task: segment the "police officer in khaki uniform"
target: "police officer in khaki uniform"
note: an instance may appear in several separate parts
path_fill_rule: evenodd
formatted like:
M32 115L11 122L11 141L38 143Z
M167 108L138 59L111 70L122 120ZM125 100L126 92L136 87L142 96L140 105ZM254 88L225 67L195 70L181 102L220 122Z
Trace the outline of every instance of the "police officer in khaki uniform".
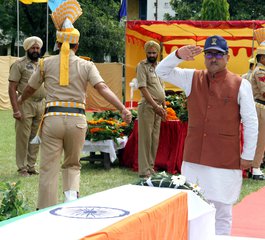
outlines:
M28 85L19 100L19 103L24 101L44 83L47 93L45 113L41 133L41 150L40 173L38 203L37 209L40 209L57 204L58 179L60 170L62 171L63 190L65 197L65 201L76 200L79 194L80 176L80 153L84 144L87 127L85 112L86 90L89 83L108 101L116 107L122 114L122 119L128 123L131 121L131 112L125 108L118 98L108 87L104 82L94 64L78 57L75 54L78 49L78 44L80 35L78 30L74 28L70 20L66 18L63 24L57 32L57 44L60 50L59 55L55 55L44 59L43 70L40 63L40 65L30 79ZM64 151L64 158L61 166L60 164L61 156Z
M252 75L252 73L255 67L255 60L256 59L252 58L248 60L249 64L249 68L248 72L242 75L241 77L248 80L249 81L251 81Z
M164 109L165 103L165 97L164 84L162 80L156 75L155 68L158 64L157 60L160 49L159 44L153 41L150 41L145 44L144 48L146 53L147 58L139 63L137 67L137 73L138 87L141 93L142 98L138 105L138 167L138 172L140 177L146 178L150 176L154 171L155 160L159 141L161 119L164 120L166 119L166 110Z
M260 168L263 159L265 148L265 47L261 45L257 49L257 53L256 58L257 64L253 72L251 81L253 93L256 104L256 108L258 119L259 126L258 137L257 145L254 160L252 166L252 178L255 180L265 180L265 177L263 173Z
M44 109L45 99L44 101L45 93L44 88L40 87L28 100L24 102L20 110L17 103L17 97L22 94L23 90L27 84L30 77L36 69L43 43L40 38L33 36L25 39L23 46L27 55L19 59L11 66L9 78L9 95L13 111L13 116L16 120L15 124L16 136L16 162L19 174L22 176L28 176L32 174L38 174L38 172L35 168L39 146L37 145L30 144L30 142L36 134Z

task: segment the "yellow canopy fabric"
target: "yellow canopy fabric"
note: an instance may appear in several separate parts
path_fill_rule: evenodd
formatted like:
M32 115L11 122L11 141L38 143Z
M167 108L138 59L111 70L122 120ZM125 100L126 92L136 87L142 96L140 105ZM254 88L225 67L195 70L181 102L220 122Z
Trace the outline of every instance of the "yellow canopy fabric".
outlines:
M125 75L126 81L126 101L130 101L130 89L129 84L132 79L136 77L136 67L139 61L146 58L144 47L145 41L154 40L162 45L162 50L160 59L162 59L174 50L184 45L193 44L203 47L206 38L213 35L219 35L223 37L228 41L230 58L228 66L228 69L240 75L248 71L249 61L248 63L249 58L253 57L258 44L254 39L253 32L254 30L265 26L265 21L252 20L244 21L189 21L180 20L178 21L126 21L126 71ZM189 62L183 62L179 67L202 69L204 69L204 59L202 54L195 58L195 61ZM140 93L138 89L134 95L134 101L138 101L140 98ZM179 89L169 84L166 84L166 89L180 90Z

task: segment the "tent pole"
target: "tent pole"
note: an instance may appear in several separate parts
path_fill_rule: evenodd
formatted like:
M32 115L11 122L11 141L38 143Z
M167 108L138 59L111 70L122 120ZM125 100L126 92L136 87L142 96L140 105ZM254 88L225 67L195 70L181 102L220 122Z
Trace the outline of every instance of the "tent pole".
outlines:
M253 24L253 28L252 41L252 51L251 58L253 58L254 52L254 35L255 21Z
M17 57L19 57L19 0L17 0Z
M164 48L163 42L160 42L160 49L161 47L160 56L160 61L164 60L163 59L163 46Z

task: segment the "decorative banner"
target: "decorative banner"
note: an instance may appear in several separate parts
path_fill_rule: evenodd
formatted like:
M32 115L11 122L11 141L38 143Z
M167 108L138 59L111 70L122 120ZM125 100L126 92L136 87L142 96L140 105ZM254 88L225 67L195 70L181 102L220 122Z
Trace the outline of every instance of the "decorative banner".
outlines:
M20 0L21 2L25 4L40 3L46 3L49 1L47 0Z

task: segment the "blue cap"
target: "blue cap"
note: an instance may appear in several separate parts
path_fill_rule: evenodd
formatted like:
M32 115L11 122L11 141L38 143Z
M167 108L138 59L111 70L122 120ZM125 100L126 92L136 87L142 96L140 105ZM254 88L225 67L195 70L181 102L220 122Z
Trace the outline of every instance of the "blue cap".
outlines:
M204 51L211 50L215 50L223 52L228 52L228 46L226 41L223 37L215 35L215 36L208 37L205 42L204 49Z

